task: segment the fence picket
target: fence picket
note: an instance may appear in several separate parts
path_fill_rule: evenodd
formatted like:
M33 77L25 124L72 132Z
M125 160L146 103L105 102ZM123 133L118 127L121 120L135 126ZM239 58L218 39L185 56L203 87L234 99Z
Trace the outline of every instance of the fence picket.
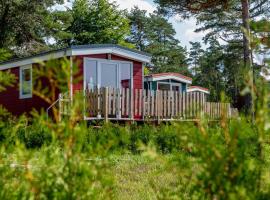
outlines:
M130 105L130 91L127 87L125 91L126 95L125 93L126 99L126 109L125 107L126 111L126 116L129 117L130 113L129 109Z
M134 115L136 116L138 112L138 89L135 89L134 98L134 107L135 105L134 110Z
M158 119L159 113L159 102L160 98L159 95L159 91L155 91L154 94L155 102L155 106L154 110L155 108L154 116L155 118L153 119Z
M142 114L144 118L146 115L146 90L143 90L143 94L142 101L143 105Z
M121 116L123 117L125 114L125 88L122 88L121 91Z

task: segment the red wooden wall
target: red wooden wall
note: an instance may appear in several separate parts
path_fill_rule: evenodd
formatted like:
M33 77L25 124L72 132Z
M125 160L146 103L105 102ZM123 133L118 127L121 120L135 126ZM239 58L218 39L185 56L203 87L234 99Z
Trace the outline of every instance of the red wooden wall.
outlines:
M17 77L17 80L13 87L8 87L6 91L0 93L0 105L4 106L8 111L15 115L20 115L24 113L28 113L34 109L39 111L42 109L46 110L50 106L48 104L38 97L33 95L33 98L21 99L19 97L19 79L20 67L16 67L9 70ZM86 57L96 58L103 59L108 59L108 54L100 54L96 55L76 56L73 63L78 65L78 74L74 75L74 79L78 78L78 82L73 84L73 89L74 91L83 89L83 58ZM133 62L133 87L137 89L143 89L142 79L142 75L143 71L141 62L134 61L115 55L111 55L111 59L114 60L128 61ZM35 66L33 64L33 69Z
M49 105L41 99L38 97L33 95L33 97L32 98L20 99L19 96L19 81L20 67L18 67L10 69L10 72L15 75L17 79L15 84L11 87L6 88L6 90L0 93L0 105L4 106L8 111L17 116L22 114L31 112L34 108L39 111L40 111L43 107L45 111L47 109Z

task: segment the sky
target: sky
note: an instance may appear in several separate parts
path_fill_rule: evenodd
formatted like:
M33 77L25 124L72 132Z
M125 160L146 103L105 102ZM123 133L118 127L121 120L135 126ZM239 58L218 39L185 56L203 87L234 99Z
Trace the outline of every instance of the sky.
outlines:
M183 21L180 21L180 19L176 17L171 17L169 21L172 23L176 31L176 38L180 41L181 45L185 47L186 46L189 50L190 46L189 41L195 42L196 41L201 42L204 35L204 32L196 33L194 31L196 28L196 23L195 19L191 19ZM147 10L148 13L153 13L156 8L157 5L153 4L153 0L112 0L110 1L115 1L118 5L120 10L121 9L125 9L129 10L133 8L134 6L138 6L140 9ZM67 1L73 1L71 0L66 0L65 6L71 7L71 3ZM61 10L61 7L57 8Z

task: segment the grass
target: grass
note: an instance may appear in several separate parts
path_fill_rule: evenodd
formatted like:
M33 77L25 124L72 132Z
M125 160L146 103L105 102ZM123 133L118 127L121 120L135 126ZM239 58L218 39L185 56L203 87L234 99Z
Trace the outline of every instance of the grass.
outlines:
M114 177L115 185L115 198L121 200L127 200L125 199L136 200L171 199L179 199L179 194L180 190L189 190L186 186L188 182L188 177L186 177L181 173L182 176L178 173L177 166L173 165L168 166L168 162L167 161L171 159L171 156L160 156L157 158L149 158L148 156L138 155L126 155L122 156L113 156L114 163L112 166L112 173ZM184 196L187 191L182 191Z

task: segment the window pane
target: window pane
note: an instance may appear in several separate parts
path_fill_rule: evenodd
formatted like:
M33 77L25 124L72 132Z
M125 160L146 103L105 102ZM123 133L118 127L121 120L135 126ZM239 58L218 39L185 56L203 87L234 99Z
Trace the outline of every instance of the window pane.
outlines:
M30 95L31 93L31 70L30 68L28 69L23 69L22 72L22 95Z
M92 88L96 87L97 83L97 61L87 60L86 61L85 69L86 87L88 89L94 89Z
M175 91L180 91L179 86L172 86L172 90Z
M130 82L131 78L131 65L129 64L123 63L125 64L121 64L120 67L120 79L121 87L124 88L130 88L131 80Z
M117 88L117 66L116 64L102 63L101 64L101 73L100 77L101 79L101 87L106 87Z
M170 90L170 85L168 84L160 84L159 82L158 86L158 90Z
M23 72L23 80L26 81L30 81L31 79L31 69L24 69Z

